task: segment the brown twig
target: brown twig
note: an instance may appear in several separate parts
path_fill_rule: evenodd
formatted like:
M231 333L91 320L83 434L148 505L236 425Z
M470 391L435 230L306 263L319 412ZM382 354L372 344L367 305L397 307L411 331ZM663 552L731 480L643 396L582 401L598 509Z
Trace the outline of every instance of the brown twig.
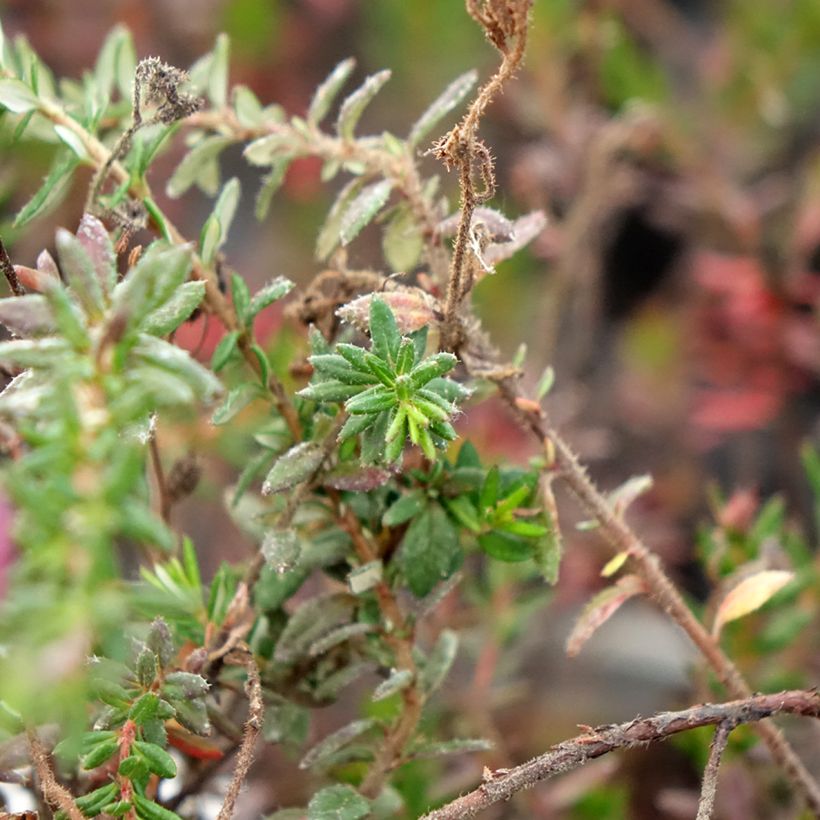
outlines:
M598 521L601 533L616 553L627 552L639 576L644 580L653 598L688 635L732 697L749 698L753 693L740 671L691 611L680 593L665 572L658 557L646 546L620 515L614 511L604 495L597 489L563 437L547 423L546 416L537 405L522 396L514 379L505 376L497 381L500 394L524 427L534 434L555 460L555 468L588 512ZM792 783L800 792L813 812L820 818L820 787L777 726L767 722L760 722L756 728L768 746L773 758L784 770Z
M246 691L249 702L249 712L245 722L242 742L238 751L236 764L233 776L229 785L217 820L230 820L234 813L238 796L253 761L255 745L262 728L264 717L264 704L259 670L250 650L246 645L242 645L226 656L227 663L244 667L247 674Z
M487 36L502 55L502 60L496 72L480 89L463 119L433 147L433 153L449 168L458 167L461 200L460 207L461 214L451 260L444 313L443 346L448 349L457 349L460 343L459 332L461 327L456 318L462 303L470 291L471 279L467 262L472 228L472 219L476 207L493 196L495 189L493 162L489 150L477 137L479 123L490 103L521 65L526 47L531 0L466 0L467 11L484 29ZM476 190L474 174L476 167L483 181L483 191Z
M57 780L51 767L48 754L35 729L28 729L27 735L32 764L36 770L43 796L50 805L59 809L66 813L70 820L84 820L84 815L77 806L71 794Z
M731 722L722 722L717 727L710 748L709 756L704 772L696 820L711 820L717 791L718 775L721 759L727 745L730 732L735 728Z
M25 291L19 281L13 265L4 244L0 238L0 268L9 285L13 295L18 296L24 295Z
M403 708L399 717L389 730L360 788L363 795L372 798L380 793L387 777L401 759L406 745L417 728L423 705L423 697L417 681L417 669L413 653L414 636L412 627L404 615L389 584L381 580L375 589L382 620L382 633L386 642L394 652L396 669L408 671L412 676L410 684L402 690ZM366 536L354 512L342 504L340 496L334 489L329 493L338 523L350 535L357 556L362 563L368 563L379 559L379 551Z
M424 816L423 820L452 820L474 816L484 809L544 780L582 765L591 760L618 749L626 749L642 744L660 741L674 734L707 725L732 727L744 723L754 723L776 714L787 713L809 717L820 717L820 694L815 690L795 690L775 694L761 695L721 704L706 704L675 712L663 712L649 718L640 718L621 724L603 726L552 747L549 751L509 771L485 775L485 782L473 791Z
M160 517L166 525L170 525L171 504L172 502L166 479L156 438L156 432L154 429L149 438L149 449L153 471L155 478L158 496Z

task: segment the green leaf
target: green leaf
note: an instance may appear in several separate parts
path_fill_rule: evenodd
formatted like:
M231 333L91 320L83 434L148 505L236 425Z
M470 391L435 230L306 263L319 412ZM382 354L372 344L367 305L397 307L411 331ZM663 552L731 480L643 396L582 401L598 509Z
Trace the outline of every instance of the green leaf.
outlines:
M325 453L320 445L314 442L301 442L293 447L276 461L266 477L262 489L263 494L277 493L291 488L298 484L311 478L320 467L325 457Z
M300 153L293 137L287 133L272 133L254 140L244 149L243 156L249 164L256 166L272 166L279 161L290 161Z
M119 792L119 785L112 782L100 787L89 793L75 799L78 808L88 817L94 817L99 814L103 807L112 801Z
M389 527L396 527L415 517L426 508L428 501L426 494L420 489L416 488L401 496L386 510L382 518L382 525Z
M213 59L210 68L207 85L208 95L216 108L224 108L227 103L229 60L230 42L227 34L221 33L217 36L213 52Z
M18 340L6 342L0 342L0 363L9 367L26 368L43 368L57 365L72 350L63 339L55 338L46 338L37 340Z
M131 92L122 90L120 86L120 68L122 63L127 60L134 49L132 37L128 29L122 25L115 25L106 37L101 48L95 65L94 74L97 89L110 101L113 90L119 89L122 96L128 98ZM133 72L131 77L133 81Z
M494 744L489 740L481 738L473 739L455 739L447 741L432 742L428 741L413 746L408 754L414 759L427 759L456 754L461 754L487 751L492 749Z
M400 567L412 592L418 597L423 597L429 593L437 583L447 578L460 566L463 555L459 544L457 532L440 506L430 505L414 518L402 541L397 558Z
M538 383L536 390L536 396L539 401L545 397L550 392L555 381L555 372L552 366L548 366L543 373L541 378Z
M476 83L478 76L476 70L470 70L455 79L425 111L413 126L408 137L409 146L415 146L448 114L464 100Z
M234 217L239 200L241 191L238 179L234 177L225 184L203 229L200 242L202 251L201 253L203 264L212 265L217 252L226 240ZM213 227L214 223L218 226L218 230Z
M182 820L178 814L159 805L153 801L146 798L138 793L134 793L133 798L139 820Z
M133 742L133 747L145 760L150 771L163 778L172 778L176 776L177 769L176 764L170 754L158 745L137 740Z
M128 317L130 327L139 327L144 318L170 300L186 279L190 270L192 257L190 247L171 245L161 241L154 243L141 257L137 264L113 290L111 298L113 313Z
M399 206L384 229L382 240L382 247L384 255L392 271L407 271L413 269L418 263L424 248L424 240L423 233L413 212L406 206Z
M116 737L98 744L82 758L82 767L87 770L96 768L106 762L117 750L119 746L119 742Z
M346 400L362 391L362 385L341 384L343 383L334 381L327 381L309 385L295 394L305 399L320 402L338 402Z
M14 228L22 227L35 218L45 213L60 202L63 196L67 193L72 176L79 163L79 159L76 154L70 151L60 150L55 156L52 162L51 168L42 185L34 195L17 214L14 221Z
M217 372L225 366L237 347L237 343L240 335L238 331L231 331L222 338L214 351L211 362L211 369Z
M375 217L387 201L393 188L393 182L389 180L379 180L364 187L358 193L348 204L341 217L339 227L339 237L342 245L348 245Z
M40 103L36 95L32 89L20 80L15 78L2 78L0 82L0 105L15 114L24 113L38 108Z
M494 465L488 472L481 488L479 504L480 510L485 511L495 506L497 502L500 488L500 473L497 465Z
M407 688L413 681L413 673L407 669L394 670L388 678L378 685L374 691L371 699L374 701L379 701L387 698L398 692Z
M462 495L449 499L444 499L444 504L447 509L460 524L476 534L481 531L481 524L479 514L471 500L466 495Z
M354 368L346 358L338 354L317 354L308 357L308 361L314 368L319 377L336 380L344 384L373 385L376 380L372 372L363 372Z
M316 90L309 106L306 119L309 124L318 126L325 117L341 89L349 77L355 67L355 59L349 58L338 63L332 71Z
M290 571L298 565L301 552L301 543L295 532L291 530L271 530L265 537L261 546L261 551L267 564L280 574Z
M250 405L255 399L265 397L265 392L261 386L254 382L244 382L230 390L223 401L214 412L210 422L218 426L227 423L246 407Z
M362 114L367 106L390 78L392 73L388 70L384 70L367 78L360 87L344 100L340 110L336 125L337 132L340 137L348 140L353 138L355 129Z
M256 196L255 205L255 216L257 220L261 221L267 216L272 198L279 189L284 181L291 161L290 157L276 159L271 164L271 169L262 179L262 184Z
M527 560L533 557L534 549L532 542L523 539L505 532L495 530L478 537L478 543L484 552L496 559L505 562L518 562Z
M262 287L253 297L250 302L247 312L247 318L249 322L265 308L287 295L294 288L294 283L285 277L279 276Z
M204 281L191 281L182 284L164 304L147 315L139 327L142 331L155 336L167 336L175 330L188 319L201 303L204 297L206 288Z
M325 788L316 793L309 802L307 813L308 820L358 820L370 815L370 804L368 800L357 792L353 787L348 785L338 784Z
M246 128L255 128L263 123L264 119L264 108L254 92L246 86L242 85L234 85L231 91L232 102L239 124Z
M133 357L176 375L193 389L198 397L206 401L210 400L223 392L222 384L213 373L198 362L185 350L152 336L140 334L139 341L132 351Z
M219 135L212 135L206 137L199 142L187 153L171 176L166 186L166 194L172 198L177 198L187 191L195 183L207 193L213 193L211 187L207 182L203 183L209 170L214 164L220 153L233 142L232 138Z
M315 766L378 725L374 718L367 718L353 721L330 735L309 750L299 763L299 769L305 769Z
M277 643L274 657L278 663L290 663L308 655L311 647L318 640L339 626L350 622L356 607L356 598L346 593L334 593L310 598L298 606L291 616Z
M458 651L459 639L458 634L450 629L444 629L440 634L422 669L420 677L420 683L424 692L428 695L437 690L445 680L453 664Z
M352 415L364 414L375 414L390 409L396 405L397 401L395 393L382 385L378 385L364 390L346 401L345 408Z
M393 313L389 306L380 298L373 298L370 304L369 327L372 344L372 352L384 361L388 362L396 360L401 340L401 336Z
M231 274L231 293L233 306L240 324L246 325L248 318L248 312L250 304L250 291L243 277L236 273Z
M103 292L108 295L116 284L118 278L117 255L109 234L102 222L96 217L87 213L82 216L76 236L79 242L86 252L90 260L97 279Z
M341 231L341 221L350 204L357 196L363 183L361 179L355 177L341 189L333 203L318 234L316 249L316 258L320 261L326 260L339 244Z
M364 431L375 423L377 416L372 414L363 414L356 416L352 416L347 419L339 433L338 440L341 443L354 436Z
M410 378L414 386L418 389L424 387L432 380L440 377L454 368L459 360L452 353L441 352L433 355L424 360L410 372Z
M101 317L104 308L102 289L93 263L85 248L76 236L64 229L59 228L56 235L56 244L62 271L69 286L80 302L88 316L95 319Z

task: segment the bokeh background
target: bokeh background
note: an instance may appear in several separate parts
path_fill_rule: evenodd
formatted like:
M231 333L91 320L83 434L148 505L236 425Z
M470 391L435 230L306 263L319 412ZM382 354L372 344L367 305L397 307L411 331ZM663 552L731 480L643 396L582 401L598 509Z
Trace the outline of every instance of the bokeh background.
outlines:
M500 193L493 205L513 217L539 207L549 215L548 227L535 243L482 282L475 293L480 314L505 355L528 345L526 380L534 384L548 363L558 372L549 410L604 488L651 471L655 487L634 506L632 520L694 600L704 600L709 584L696 547L712 527L746 527L765 497L781 493L787 514L816 543L815 505L798 456L801 443L820 439L820 2L811 0L536 0L526 67L489 111L481 131L497 158ZM450 80L473 66L486 78L496 55L456 0L4 0L0 12L6 35L23 34L57 75L79 76L90 66L107 31L118 21L132 28L140 57L154 54L175 65L189 66L223 30L231 36L231 78L294 113L303 112L314 88L339 60L352 55L359 61L354 81L387 66L393 79L366 113L365 130L402 133ZM470 734L482 726L499 741L497 758L468 760L450 769L439 791L457 790L476 780L483 762L498 765L522 760L589 723L612 722L689 702L705 689L691 673L694 657L684 638L648 604L629 605L572 661L563 654L563 642L580 607L600 586L605 551L593 533L573 532L574 502L561 498L566 513L567 553L557 589L533 597L532 618L513 617L513 587L499 583L490 618L518 620L497 631L488 652L487 624L476 624L442 708L442 720L466 706ZM600 761L497 812L496 817L687 817L695 812L698 751L672 745ZM318 272L312 242L337 188L321 183L317 161L295 161L266 221L258 225L247 194L226 250L231 264L254 285L281 274L304 285ZM77 226L89 176L81 174L61 206L17 235L10 223L49 168L50 147L6 145L0 163L0 230L16 262L31 264L59 225ZM219 490L242 465L242 435L215 448L205 427L195 433L195 445L207 467L202 487L179 511L208 567L245 557L251 548L221 510ZM530 445L499 406L489 401L469 413L461 428L487 457L526 462ZM302 801L309 784L278 751L258 765L242 811L253 818L276 805ZM747 664L756 686L818 681L818 642L803 641L802 650ZM210 204L192 191L178 201L162 197L163 182L185 151L180 143L155 165L152 180L166 213L190 236L196 236ZM721 818L778 817L759 813L754 778L747 768L728 766L721 789ZM264 331L284 371L300 347L300 331L275 313ZM202 319L187 326L181 340L206 360L222 330ZM382 267L376 232L368 232L350 252L353 267ZM259 183L236 149L223 156L223 177L239 176L247 193ZM355 706L356 693L317 719L316 737L339 723L338 713ZM193 445L189 434L179 433L178 451ZM420 159L428 172L439 172L431 158ZM406 776L433 777L421 767Z

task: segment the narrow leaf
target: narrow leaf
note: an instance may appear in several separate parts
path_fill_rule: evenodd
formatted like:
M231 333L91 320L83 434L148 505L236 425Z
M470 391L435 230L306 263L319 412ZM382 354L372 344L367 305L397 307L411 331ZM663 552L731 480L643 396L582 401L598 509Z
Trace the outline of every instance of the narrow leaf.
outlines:
M339 234L342 245L348 245L372 220L385 204L393 187L393 182L389 180L381 180L365 186L349 204L341 218L339 229Z
M385 699L406 688L413 682L413 673L407 669L400 670L394 670L389 677L377 686L372 695L372 700L377 701Z
M15 114L23 113L39 108L39 102L35 93L24 83L20 80L15 78L0 79L0 105Z
M300 769L306 769L312 767L372 729L378 724L374 718L368 718L354 721L350 723L328 736L322 741L307 752L298 765Z
M635 575L627 575L620 578L615 584L608 587L597 594L589 601L582 611L567 640L566 647L567 656L575 657L600 626L608 620L626 601L635 596L646 592L646 588L642 579Z
M34 195L17 214L14 221L14 227L22 227L36 217L46 212L52 207L56 206L68 190L68 186L73 174L79 163L79 158L71 151L62 150L55 156L50 170L42 185Z
M344 139L352 139L357 124L366 107L390 78L391 74L390 70L384 70L367 78L359 88L346 98L341 107L336 125L337 134Z
M458 651L459 641L458 635L454 630L444 629L441 633L425 663L421 673L420 682L423 689L428 695L437 690L445 680L454 662Z
M185 156L177 167L166 185L166 192L169 197L175 198L180 196L195 184L201 185L199 181L202 174L216 159L223 150L234 141L230 138L218 135L213 135L204 138L193 147Z
M355 66L355 59L349 58L340 62L316 90L309 106L306 119L310 125L319 125L328 112L339 92L351 74Z
M477 74L476 70L470 70L455 79L429 107L414 124L408 137L408 143L412 146L418 145L421 140L449 113L465 99L477 81Z
M280 276L271 281L260 289L252 298L247 312L248 320L252 320L259 312L271 304L281 299L290 292L295 283L284 277Z

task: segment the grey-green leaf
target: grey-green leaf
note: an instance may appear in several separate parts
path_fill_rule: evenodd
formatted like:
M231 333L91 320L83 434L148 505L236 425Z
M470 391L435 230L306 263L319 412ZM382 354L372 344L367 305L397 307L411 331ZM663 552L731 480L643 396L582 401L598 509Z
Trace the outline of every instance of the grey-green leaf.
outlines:
M355 59L349 58L340 62L316 90L310 104L307 115L307 122L315 126L319 124L328 112L342 87L349 77L355 66Z
M405 689L410 685L413 679L413 673L407 669L394 670L388 678L376 687L372 696L372 701L377 701L385 699L396 693Z
M213 135L204 138L193 147L185 156L177 167L168 182L166 188L167 195L173 198L179 197L195 184L202 186L200 181L202 173L207 173L209 167L224 149L233 142L231 138L219 135Z
M420 743L411 749L409 754L414 759L426 759L449 755L488 751L493 748L493 742L482 738L466 739L455 739L447 741L429 742Z
M24 296L10 297L0 300L0 321L13 335L26 338L32 336L45 335L55 330L55 323L53 314L46 298L38 294L29 294Z
M317 238L316 253L317 260L324 261L336 249L340 242L341 226L342 219L350 204L356 197L362 187L362 179L354 178L341 189L329 211Z
M346 208L341 218L339 228L339 237L343 245L349 244L372 220L387 202L394 183L389 180L380 180L364 187Z
M367 78L358 89L345 99L340 109L336 125L337 134L344 139L352 139L356 126L366 107L390 78L392 73L388 70L384 70Z
M145 318L140 327L141 331L157 336L165 336L171 333L190 317L194 310L200 305L205 294L205 283L201 281L191 281L181 284L168 301L152 312Z
M457 654L459 642L458 634L452 630L446 628L441 633L422 670L420 678L422 687L428 695L438 689L445 679L451 668Z
M327 737L308 751L299 763L299 768L306 769L316 765L373 728L378 724L374 718L367 718L354 721L341 728Z
M39 189L17 214L14 221L14 227L18 228L23 226L36 217L46 212L51 208L57 205L68 190L68 186L73 174L79 163L79 158L72 150L61 150L55 156L50 170L43 183Z
M24 113L39 108L38 98L32 89L19 79L13 78L2 78L0 82L0 105L15 114Z
M324 459L325 455L321 447L316 442L301 442L293 447L276 461L266 477L262 490L263 494L282 492L310 478L318 469Z
M262 310L271 304L287 295L294 286L294 283L285 277L279 276L264 286L252 297L247 313L248 321L252 320Z
M310 801L307 812L307 820L359 820L370 814L370 803L351 786L344 784L338 784L325 788L315 794Z
M467 96L477 81L477 74L476 70L470 70L454 80L428 108L414 124L408 137L408 143L412 146L417 145L435 126Z
M83 244L75 235L64 229L59 228L56 235L56 244L62 271L69 286L81 304L89 317L96 318L102 315L103 309L103 295L102 290L95 266Z
M261 550L267 564L280 574L284 574L297 566L301 553L301 543L295 532L291 530L280 530L276 529L267 533L262 543Z

